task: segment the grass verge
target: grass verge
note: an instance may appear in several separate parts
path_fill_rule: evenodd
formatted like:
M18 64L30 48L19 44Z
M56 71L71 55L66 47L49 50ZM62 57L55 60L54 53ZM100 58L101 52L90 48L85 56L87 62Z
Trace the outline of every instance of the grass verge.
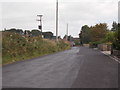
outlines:
M2 37L3 35L2 40L2 64L5 65L3 64L8 64L18 61L25 60L33 58L40 56L41 56L54 53L57 52L69 49L70 47L68 43L62 40L60 40L57 42L53 40L41 39L43 38L37 37L27 37L14 33L6 32L2 32Z

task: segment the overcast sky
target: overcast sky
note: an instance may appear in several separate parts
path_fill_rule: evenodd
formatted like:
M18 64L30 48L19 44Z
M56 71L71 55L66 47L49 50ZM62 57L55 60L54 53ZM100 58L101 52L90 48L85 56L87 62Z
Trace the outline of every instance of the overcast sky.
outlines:
M108 23L109 28L111 28L112 22L115 21L117 22L118 20L118 0L59 0L59 36L63 37L66 33L66 27L68 22L69 26L69 35L71 35L75 37L78 37L78 35L80 32L81 26L86 25L90 25L88 26L94 25L97 23ZM4 2L1 0L0 7L0 12L2 16L1 18L0 16L0 21L2 21L2 25L1 29L8 28L6 29L14 28L26 30L38 29L38 21L36 21L38 13L43 15L43 31L52 31L54 34L55 36L55 16L56 0L28 0L9 0L9 3L8 0L4 0Z

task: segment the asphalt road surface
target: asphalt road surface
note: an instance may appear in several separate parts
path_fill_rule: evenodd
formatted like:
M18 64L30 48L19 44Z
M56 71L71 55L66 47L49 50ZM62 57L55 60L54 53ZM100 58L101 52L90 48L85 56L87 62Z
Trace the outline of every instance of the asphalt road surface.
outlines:
M103 54L99 51L84 47L73 47L72 49L45 56L29 60L17 62L15 63L3 66L3 80L2 85L3 83L3 88L118 88L118 63L112 59L107 56Z

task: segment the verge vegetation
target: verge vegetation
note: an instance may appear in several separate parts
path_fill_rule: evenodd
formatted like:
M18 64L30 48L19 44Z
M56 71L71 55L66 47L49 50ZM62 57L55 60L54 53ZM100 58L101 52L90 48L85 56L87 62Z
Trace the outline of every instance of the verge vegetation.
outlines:
M70 48L68 43L62 40L59 40L59 42L57 42L54 40L43 39L39 36L33 37L25 37L24 35L16 34L18 33L8 32L2 32L2 64L7 64L18 61L23 60L34 58L36 57L45 55L54 53L56 52L65 50Z
M113 49L118 50L120 50L120 24L115 22L113 22L112 27L111 29L108 29L107 23L103 23L97 24L93 26L90 26L90 27L87 25L82 26L80 34L79 34L81 46L83 44L90 44L90 46L95 47L97 47L99 43L100 44L107 44L111 45Z

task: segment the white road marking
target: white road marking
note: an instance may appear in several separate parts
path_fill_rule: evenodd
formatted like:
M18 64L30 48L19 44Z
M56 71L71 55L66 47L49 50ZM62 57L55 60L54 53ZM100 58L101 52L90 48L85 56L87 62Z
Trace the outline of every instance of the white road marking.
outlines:
M120 63L120 59L114 56L110 56L110 52L108 51L109 52L105 51L102 51L100 52L108 56L112 59L119 63Z
M114 56L115 57L109 56L110 58L118 62L119 64L120 62L119 58L118 58Z

